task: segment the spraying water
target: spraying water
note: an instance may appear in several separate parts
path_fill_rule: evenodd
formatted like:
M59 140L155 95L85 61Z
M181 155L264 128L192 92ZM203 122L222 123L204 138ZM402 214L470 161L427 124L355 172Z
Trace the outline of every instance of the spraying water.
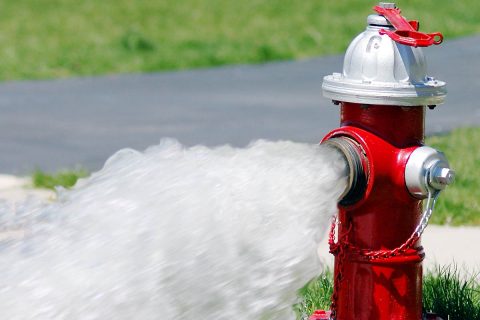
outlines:
M108 160L102 170L79 182L72 191L59 191L59 201L49 205L25 202L14 207L0 206L0 291L1 319L93 319L156 319L167 320L190 319L235 319L242 320L265 319L293 319L292 306L296 300L296 291L319 272L316 251L317 242L325 231L329 219L336 211L336 200L345 188L344 163L336 153L323 147L289 142L255 142L243 150L225 146L212 149L204 147L185 148L176 141L168 139L142 153L128 149L119 151Z

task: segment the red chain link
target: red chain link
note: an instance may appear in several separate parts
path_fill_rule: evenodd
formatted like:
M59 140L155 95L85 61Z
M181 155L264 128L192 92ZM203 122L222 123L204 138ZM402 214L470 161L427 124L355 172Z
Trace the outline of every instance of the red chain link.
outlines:
M403 255L407 250L414 249L418 251L420 249L414 248L414 244L419 240L419 236L414 232L402 245L394 249L390 250L360 250L354 247L353 248L358 250L358 253L362 256L366 257L371 260L380 259L386 259L394 257Z
M329 239L328 243L330 248L329 252L338 258L336 259L337 267L337 271L334 278L334 284L333 291L331 299L331 307L330 305L331 314L330 318L335 320L336 316L338 297L338 291L339 285L342 279L343 265L343 251L339 242L335 244L335 235L336 221L336 217L334 217L330 228ZM340 251L342 251L342 255L340 255Z
M331 311L330 319L336 319L338 300L338 289L340 288L340 284L343 279L344 260L346 254L346 250L349 242L347 237L351 230L351 224L346 233L341 236L341 241L339 235L339 240L336 244L335 239L335 230L338 218L334 217L331 225L328 244L329 242L330 253L337 257L336 262L336 270L334 280L334 284L333 293L331 298L332 302L330 307Z
M331 314L330 319L335 320L336 318L338 302L338 291L340 287L340 284L343 279L344 260L347 252L348 251L354 252L370 260L385 259L403 255L407 250L414 249L418 251L420 249L414 248L414 244L419 240L420 236L415 232L400 246L391 250L374 250L362 249L352 245L348 240L348 236L352 228L351 222L346 232L338 237L338 242L335 242L335 233L337 222L337 217L335 216L332 221L331 228L330 226L329 241L330 253L336 256L336 270L334 280L334 287L331 299Z

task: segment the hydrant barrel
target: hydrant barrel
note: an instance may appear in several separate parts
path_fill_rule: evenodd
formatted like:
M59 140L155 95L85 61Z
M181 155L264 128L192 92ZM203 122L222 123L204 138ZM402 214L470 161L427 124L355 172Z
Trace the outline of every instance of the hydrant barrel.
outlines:
M421 200L413 197L405 186L403 170L407 162L409 154L423 141L423 126L418 124L423 116L424 107L416 107L405 109L394 106L341 103L342 126L326 135L325 141L337 138L347 138L357 142L368 160L364 168L367 177L363 193L359 200L353 203L341 201L339 207L338 240L343 254L335 256L335 284L336 296L335 307L336 319L349 320L386 319L420 319L422 310L421 289L423 250L418 242L398 256L375 259L360 255L361 250L371 251L397 248L407 240L420 221L421 211ZM409 127L397 137L390 126L385 126L384 118L377 115L381 114L390 119L396 119L394 128Z
M418 22L406 21L393 3L382 3L374 9L380 14L368 16L366 30L354 39L347 50L342 73L335 73L325 77L322 87L324 96L340 105L340 127L327 134L322 142L341 151L350 167L349 188L339 203L338 232L335 243L335 230L333 224L330 237L330 251L335 255L334 288L330 318L341 320L363 320L422 319L422 262L424 254L420 238L434 207L422 210L422 199L429 198L428 204L434 203L439 191L453 180L453 173L443 154L429 147L424 147L424 123L426 107L442 103L446 95L446 83L427 75L426 60L420 47L440 43L443 38L439 33L425 34L418 31Z

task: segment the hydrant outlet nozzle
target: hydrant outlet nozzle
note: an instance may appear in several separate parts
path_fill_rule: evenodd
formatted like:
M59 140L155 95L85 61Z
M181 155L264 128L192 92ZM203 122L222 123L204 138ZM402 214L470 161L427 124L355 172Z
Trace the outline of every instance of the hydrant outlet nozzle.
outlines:
M405 169L405 183L410 193L415 197L421 199L425 199L431 191L440 191L453 182L455 177L455 172L450 167L445 155L441 152L427 146L422 146L413 151L408 160Z
M336 137L326 140L321 144L331 147L340 153L345 160L348 179L347 185L339 200L339 204L345 206L353 204L362 198L366 189L368 178L365 168L367 161L365 153L360 145L352 139L344 136Z

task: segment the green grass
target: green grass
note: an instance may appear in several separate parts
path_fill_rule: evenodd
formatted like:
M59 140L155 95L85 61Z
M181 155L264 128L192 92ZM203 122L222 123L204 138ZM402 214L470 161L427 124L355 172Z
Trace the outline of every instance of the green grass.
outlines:
M350 40L364 29L366 16L374 11L370 9L378 1L350 0L325 1L319 0L259 0L239 1L217 0L184 0L180 1L162 0L81 0L6 0L0 6L0 80L49 78L112 73L142 72L203 67L244 63L259 63L273 60L296 59L344 52ZM424 31L442 31L447 39L480 32L480 4L477 0L447 1L440 3L435 0L406 0L397 2L408 18L420 20Z
M473 225L480 226L480 198L479 194L480 186L480 128L462 128L445 135L431 137L426 140L427 144L444 152L449 160L451 166L456 172L456 178L454 183L441 193L432 217L431 223L438 224L463 225Z
M75 185L78 179L88 176L88 172L82 168L77 170L65 170L52 174L46 173L37 169L32 175L32 183L34 188L42 188L55 190L53 189L58 186L69 188Z
M299 290L298 294L301 299L301 301L293 306L298 318L302 318L312 314L316 310L330 310L331 298L333 291L333 275L331 271L327 269L321 275L307 283L304 287Z
M455 266L448 266L446 267L439 267L433 272L426 275L423 280L423 307L425 311L434 312L446 320L480 320L480 285L473 277L470 279L465 279L460 275ZM330 298L333 291L333 277L331 271L326 271L316 278L307 283L299 292L300 302L293 307L297 315L297 319L304 319L305 315L311 315L314 311L319 309L324 310L330 309Z
M480 320L480 284L472 279L464 279L460 276L455 266L448 266L446 267L437 267L436 271L427 275L423 280L424 285L423 296L423 305L425 310L429 311L433 311L444 319L457 320L471 319L476 320Z

